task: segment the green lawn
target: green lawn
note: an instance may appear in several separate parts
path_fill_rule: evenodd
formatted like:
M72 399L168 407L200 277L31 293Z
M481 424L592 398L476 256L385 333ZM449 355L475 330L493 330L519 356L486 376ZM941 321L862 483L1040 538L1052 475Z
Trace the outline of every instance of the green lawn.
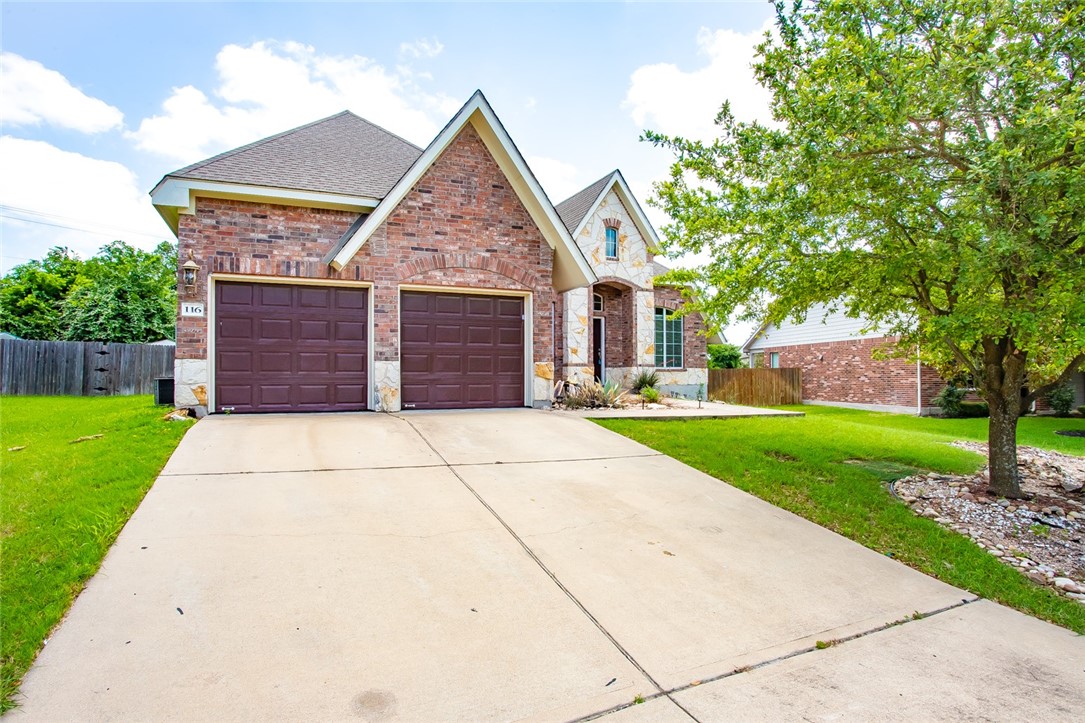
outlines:
M882 481L906 475L913 469L951 473L971 473L984 465L981 456L945 444L956 439L985 440L987 419L945 420L804 405L806 417L684 420L596 420L603 426L634 439L753 494L955 586L1085 634L1085 607L1034 583L979 548L967 538L915 514L888 492ZM1085 456L1085 439L1054 435L1056 429L1085 430L1085 420L1026 417L1019 424L1019 443ZM865 465L847 464L846 460L864 460Z
M2 602L2 639L0 643L0 711L9 709L20 680L53 627L59 622L86 581L96 572L104 555L145 494L190 424L162 421L166 408L154 406L150 396L89 398L67 397L0 397L0 478L3 488L0 498L0 598ZM78 438L100 436L73 443Z

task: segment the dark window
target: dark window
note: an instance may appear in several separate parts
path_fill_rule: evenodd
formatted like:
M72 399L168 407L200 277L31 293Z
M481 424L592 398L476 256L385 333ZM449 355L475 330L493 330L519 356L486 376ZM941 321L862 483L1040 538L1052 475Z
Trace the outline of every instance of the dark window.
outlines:
M665 308L656 307L655 312L655 365L659 368L683 368L683 319L675 316L676 312Z
M609 259L617 259L618 255L618 236L617 229L612 227L606 227L606 257Z
M593 312L603 312L604 308L603 304L604 304L602 295L598 294L593 294Z

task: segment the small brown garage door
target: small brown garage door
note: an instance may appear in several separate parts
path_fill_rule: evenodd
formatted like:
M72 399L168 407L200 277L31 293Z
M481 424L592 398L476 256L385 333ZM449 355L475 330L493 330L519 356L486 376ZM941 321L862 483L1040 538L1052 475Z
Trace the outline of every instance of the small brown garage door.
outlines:
M401 379L403 408L438 409L524 406L524 303L523 298L405 291L401 296Z
M367 398L367 360L368 290L361 288L228 282L216 283L215 333L215 411L231 410L237 412L341 411L365 410Z

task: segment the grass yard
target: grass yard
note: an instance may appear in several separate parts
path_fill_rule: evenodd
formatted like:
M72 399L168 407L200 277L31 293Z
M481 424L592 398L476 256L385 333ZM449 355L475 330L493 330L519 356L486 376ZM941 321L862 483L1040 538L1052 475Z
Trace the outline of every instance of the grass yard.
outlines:
M1085 634L1085 606L1062 597L1038 585L976 546L970 539L917 515L888 492L883 483L918 470L960 474L975 472L985 461L978 455L945 444L956 439L986 440L986 419L948 420L804 405L807 417L681 420L596 420L599 424L649 446L746 491L955 586ZM1085 430L1085 420L1026 417L1019 422L1019 443L1085 457L1085 438L1054 435L1056 429ZM864 465L848 464L846 460L865 460Z
M166 409L153 405L151 396L90 398L68 397L0 397L0 478L3 488L0 498L0 599L2 603L2 639L0 645L0 711L10 709L21 679L54 626L60 621L87 580L97 571L104 555L191 424L161 421Z

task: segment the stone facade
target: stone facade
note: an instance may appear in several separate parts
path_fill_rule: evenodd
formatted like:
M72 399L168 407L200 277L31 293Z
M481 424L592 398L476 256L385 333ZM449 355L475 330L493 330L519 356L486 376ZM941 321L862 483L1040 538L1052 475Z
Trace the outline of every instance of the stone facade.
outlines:
M217 275L272 277L273 282L306 279L370 283L374 328L370 341L373 366L370 407L392 412L399 410L399 286L420 285L462 289L500 289L531 294L533 397L528 403L548 404L553 371L553 252L473 127L464 128L352 260L337 272L321 260L358 217L349 212L198 197L194 214L179 217L179 258L186 261L190 255L201 267L196 292L182 293L180 301L209 300L209 279ZM206 396L208 382L208 317L178 317L176 384L179 404Z
M677 288L654 286L653 250L640 233L630 213L613 186L589 215L575 240L599 279L590 289L578 289L565 293L558 306L558 315L562 320L558 348L563 350L557 372L564 379L580 382L594 378L595 318L604 318L605 380L628 387L638 372L655 368L655 308L660 305L674 310L685 304ZM707 384L707 364L705 326L699 314L689 314L683 321L683 365L682 369L659 370L664 392L694 397L700 386ZM616 259L606 258L605 238L607 225L618 228L618 254ZM600 297L602 310L596 310L595 295Z
M889 411L915 413L919 404L925 414L935 411L932 401L945 384L934 369L926 366L919 366L919 391L917 395L917 364L903 359L878 360L871 357L876 349L890 347L896 343L896 338L880 337L764 348L764 360L767 365L773 353L779 353L779 367L802 368L803 402L843 404Z

